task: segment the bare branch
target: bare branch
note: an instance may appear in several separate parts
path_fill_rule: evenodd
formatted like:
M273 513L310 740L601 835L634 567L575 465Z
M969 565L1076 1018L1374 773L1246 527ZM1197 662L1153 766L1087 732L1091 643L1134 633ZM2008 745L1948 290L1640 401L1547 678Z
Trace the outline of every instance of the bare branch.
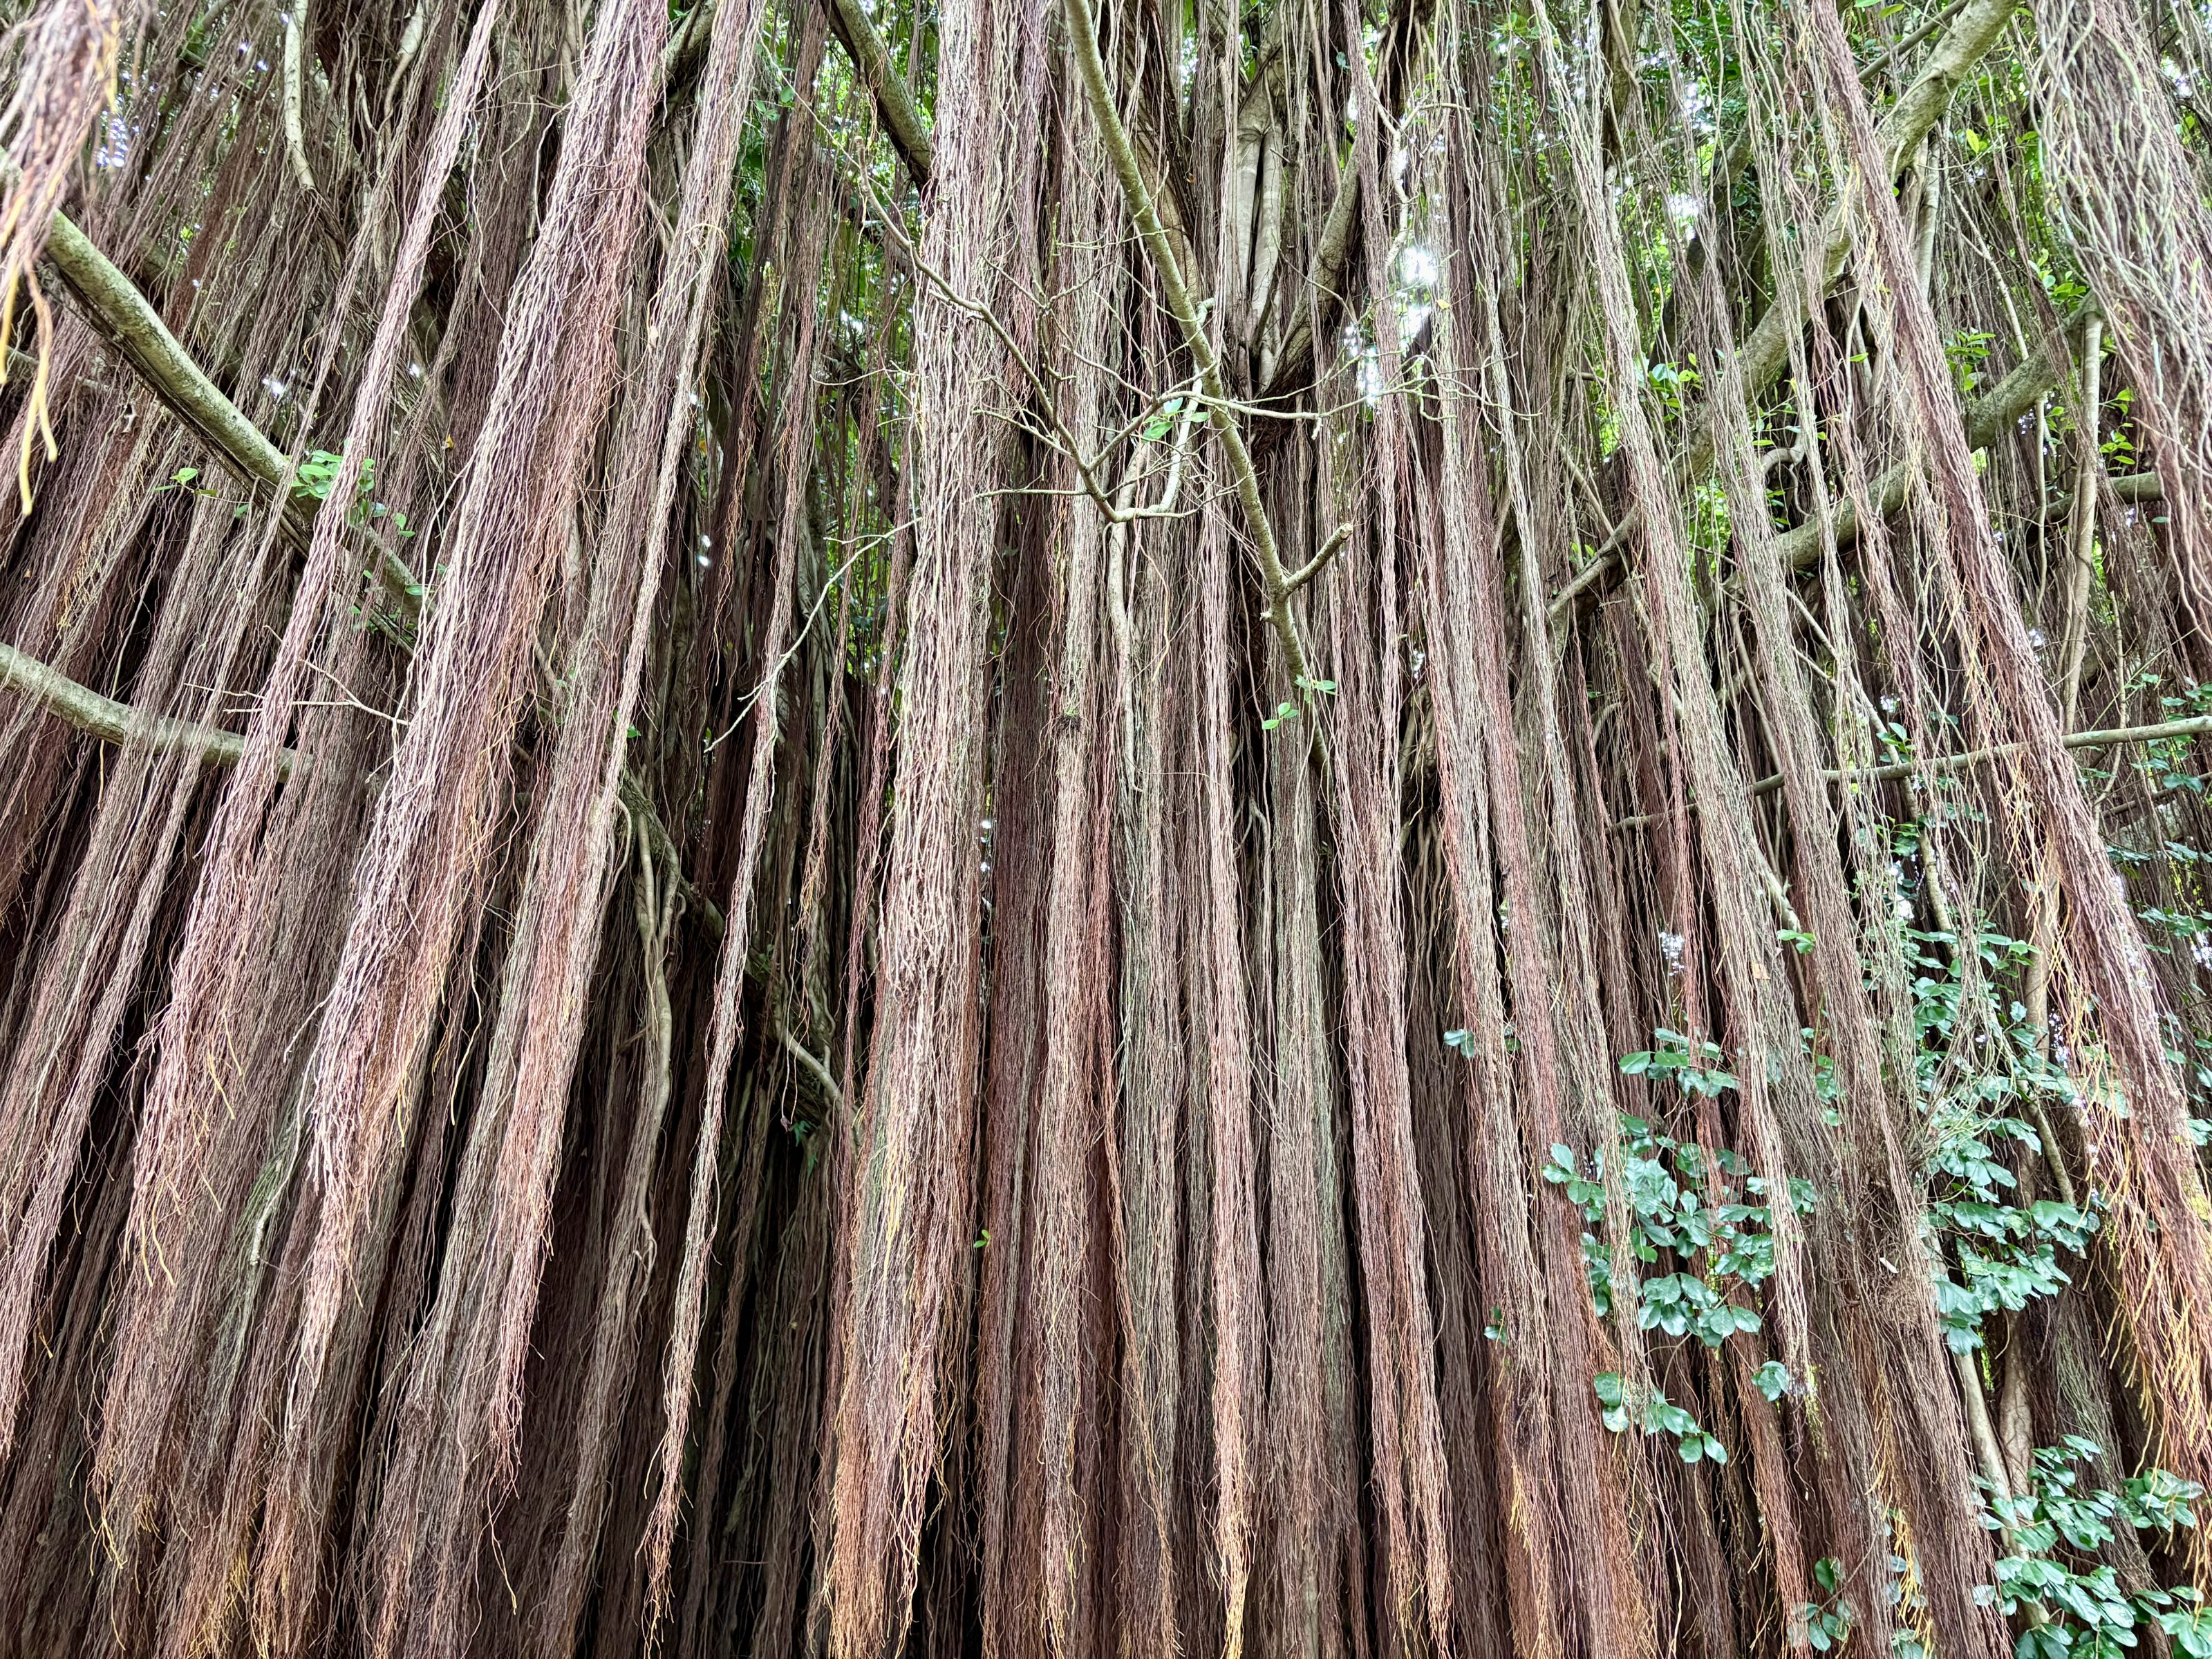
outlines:
M1905 761L1856 769L1827 769L1820 775L1828 783L1863 783L1900 781L1924 770L1940 772L1959 770L2026 750L2026 743L2011 743L1932 757L1924 762ZM2077 732L2063 736L2060 745L2068 750L2095 749L2212 734L2212 715L2200 715L2159 724ZM1780 791L1784 780L1778 773L1748 785L1746 794L1753 799ZM1619 819L1614 827L1623 829L1647 826L1654 821L1653 815L1641 814Z
M209 765L225 767L237 764L244 750L242 736L170 717L143 718L128 704L106 697L13 647L0 642L0 686L17 690L69 725L101 740L117 744L135 742L160 751L176 751L194 755ZM276 763L279 775L289 775L296 757L293 750L279 750Z
M303 117L303 27L301 19L290 10L283 15L283 125L289 156L295 176L303 190L313 192L316 185L306 152Z
M1353 527L1349 521L1339 526L1310 561L1286 579L1286 592L1294 592L1305 585L1319 574L1349 538Z
M842 1107L842 1092L824 1060L809 1049L780 1021L776 1029L780 1042L819 1091L823 1101L835 1111Z
M118 350L168 409L245 482L276 498L286 492L289 459L207 376L180 345L150 302L66 215L56 213L44 253L90 325ZM404 613L411 618L420 612L421 586L395 553L378 545L374 573ZM285 501L282 524L287 537L304 550L312 538L312 518L295 501ZM17 175L12 162L0 155L0 179L12 184Z

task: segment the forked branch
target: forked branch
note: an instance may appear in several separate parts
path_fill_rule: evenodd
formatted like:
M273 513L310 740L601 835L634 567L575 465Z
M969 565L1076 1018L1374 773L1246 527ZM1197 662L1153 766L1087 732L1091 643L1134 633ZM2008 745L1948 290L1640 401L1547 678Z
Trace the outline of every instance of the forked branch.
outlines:
M1217 407L1228 402L1218 357L1205 329L1205 309L1191 293L1143 175L1130 137L1120 117L1101 55L1089 0L1066 0L1066 10L1081 82L1130 215L1159 279L1161 294L1192 358L1202 398ZM1267 616L1277 632L1293 684L1304 685L1310 678L1304 646L1289 602L1295 586L1283 567L1275 532L1261 498L1255 465L1238 423L1224 413L1216 424L1216 432L1258 557L1267 598Z

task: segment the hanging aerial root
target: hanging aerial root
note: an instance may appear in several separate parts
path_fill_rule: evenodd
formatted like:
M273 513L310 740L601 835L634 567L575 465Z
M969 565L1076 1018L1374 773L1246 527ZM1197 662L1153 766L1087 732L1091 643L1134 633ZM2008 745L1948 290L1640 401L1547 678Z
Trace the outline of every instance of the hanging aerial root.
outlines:
M33 430L43 437L50 460L57 453L46 406L52 337L52 316L39 290L34 270L95 114L117 104L119 60L124 35L137 27L150 9L144 0L47 0L25 29L14 99L0 118L0 142L12 155L13 167L0 207L0 382L6 380L6 350L13 340L19 296L27 289L34 310L38 361L22 441L20 475L23 511L31 511L30 460Z

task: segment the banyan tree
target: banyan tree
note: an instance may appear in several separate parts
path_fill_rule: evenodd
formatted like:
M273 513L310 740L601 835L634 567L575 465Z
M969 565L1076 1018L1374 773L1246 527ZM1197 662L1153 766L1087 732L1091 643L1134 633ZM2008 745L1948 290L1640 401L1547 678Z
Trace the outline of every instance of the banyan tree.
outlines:
M2153 0L13 0L0 58L0 1655L1066 1658L2212 1655L2212 12Z

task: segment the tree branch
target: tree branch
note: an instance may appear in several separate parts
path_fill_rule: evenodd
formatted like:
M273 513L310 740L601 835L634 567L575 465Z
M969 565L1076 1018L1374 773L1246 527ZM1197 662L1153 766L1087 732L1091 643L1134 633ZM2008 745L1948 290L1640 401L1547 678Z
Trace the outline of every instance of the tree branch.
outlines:
M2063 379L2069 365L2061 339L2046 338L2039 348L1966 412L1965 428L1969 449L1990 448ZM1786 567L1802 570L1821 557L1820 526L1814 521L1794 527L1778 538L1778 549ZM1917 468L1902 463L1886 471L1875 483L1876 509L1885 519L1900 511L1906 500ZM1856 543L1862 528L1855 502L1841 501L1833 519L1835 539L1839 548Z
M215 768L236 765L242 757L245 738L238 734L171 717L157 717L148 722L130 705L105 696L11 646L0 641L0 690L15 690L72 727L101 740L115 744L137 743L157 751L183 751ZM726 927L723 913L684 876L678 850L639 781L625 771L619 786L622 800L629 807L708 933L719 938ZM295 750L280 748L276 759L278 776L289 777L298 759Z
M1081 82L1133 221L1155 267L1164 301L1182 334L1204 396L1216 404L1226 399L1218 358L1205 331L1202 313L1189 289L1143 176L1106 76L1089 0L1066 0L1066 10ZM1281 642L1293 685L1304 685L1310 679L1304 647L1289 604L1291 588L1260 491L1252 458L1237 421L1224 415L1213 423L1259 557L1268 602L1267 613Z
M1894 781L1912 776L1923 769L1941 772L1958 770L2025 750L2026 743L2011 743L1932 757L1924 763L1906 761L1856 769L1826 769L1820 775L1828 783ZM2150 725L2086 731L2066 734L2060 741L2065 750L2102 748L2212 734L2212 714ZM1753 799L1781 790L1784 780L1778 773L1748 785L1746 794ZM1643 814L1618 819L1614 827L1623 829L1646 826L1654 821L1653 815Z
M1333 316L1340 297L1337 290L1352 247L1359 196L1358 174L1348 164L1343 170L1304 284L1304 303L1294 307L1295 320L1285 339L1273 374L1256 400L1263 404L1279 399L1311 367L1314 341L1314 318L1318 315L1324 325Z
M136 742L159 751L193 754L207 764L223 767L237 764L242 755L245 739L237 734L167 716L146 721L130 705L106 697L13 647L0 642L0 688L16 690L70 726L109 743ZM278 750L278 775L289 775L296 756L291 750Z
M825 1061L810 1050L779 1019L775 1031L781 1045L801 1068L803 1073L815 1086L823 1103L835 1112L842 1109L842 1093Z
M275 496L284 491L289 459L204 373L180 345L150 302L66 215L55 214L44 255L93 329L117 349L166 406L243 481ZM375 574L406 616L420 613L421 587L402 561L380 544L376 548ZM312 539L312 517L295 501L285 501L281 520L286 536L304 550ZM21 176L11 161L0 155L0 183L16 188Z
M1953 20L1920 74L1885 113L1878 129L1893 180L1939 119L1954 92L2007 27L2021 0L1972 0ZM1754 401L1779 379L1788 365L1790 340L1806 319L1798 302L1799 289L1784 288L1739 347L1746 400ZM1839 276L1856 238L1846 207L1839 202L1829 216L1823 255L1824 289ZM1701 473L1711 462L1711 441L1709 435L1701 440L1705 462L1696 469Z
M1349 538L1354 526L1347 522L1339 526L1310 561L1286 578L1286 591L1294 592L1304 586L1321 572Z
M884 40L856 0L825 0L828 20L859 81L873 100L883 131L917 185L927 185L933 173L933 137ZM663 53L663 82L671 97L694 75L703 58L717 0L702 0L672 33Z
M859 80L872 97L883 129L917 185L927 185L933 173L933 138L883 40L857 0L829 0L829 17L833 31L846 51Z
M1886 112L1878 128L1892 181L1939 119L1954 92L2008 26L2021 0L1966 0L1936 46L1921 73ZM1791 342L1807 319L1795 285L1783 288L1737 348L1746 403L1753 404L1778 380L1788 366ZM1827 217L1822 257L1822 291L1834 284L1847 262L1856 236L1845 204L1838 202ZM1577 599L1616 574L1622 562L1618 550L1596 556L1554 599L1550 608L1553 624L1561 623ZM1717 441L1706 425L1692 444L1684 468L1692 481L1700 480L1712 469ZM1622 520L1623 530L1632 521L1632 514Z
M303 115L303 23L293 11L283 14L283 125L289 155L295 179L303 190L312 192L316 185L306 152Z

